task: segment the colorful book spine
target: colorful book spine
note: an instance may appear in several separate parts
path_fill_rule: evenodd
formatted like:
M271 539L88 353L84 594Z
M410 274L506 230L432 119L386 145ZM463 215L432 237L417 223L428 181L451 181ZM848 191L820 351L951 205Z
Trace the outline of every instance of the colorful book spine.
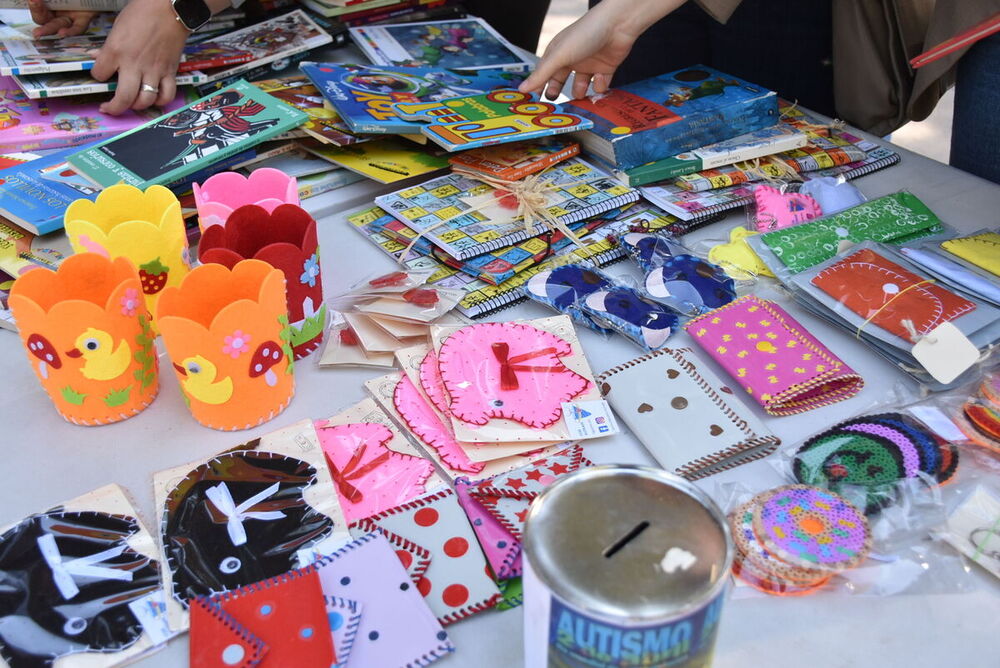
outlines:
M765 156L802 147L808 143L808 134L782 124L755 131L668 158L623 171L616 171L616 175L625 180L633 187L645 185Z

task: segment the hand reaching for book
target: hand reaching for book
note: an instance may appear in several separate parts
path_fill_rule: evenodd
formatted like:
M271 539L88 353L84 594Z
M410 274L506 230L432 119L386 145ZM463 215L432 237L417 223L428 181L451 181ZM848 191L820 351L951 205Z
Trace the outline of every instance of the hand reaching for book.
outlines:
M168 0L131 0L119 14L103 47L99 50L91 74L96 80L105 81L117 73L117 85L113 99L103 104L100 111L116 116L130 108L140 110L156 104L162 106L174 99L176 92L175 74L189 31L179 23Z
M571 96L575 99L584 97L592 81L595 93L606 92L615 71L628 55L635 41L649 26L681 5L686 0L603 0L582 17L556 35L546 49L535 70L519 87L520 92L543 92L550 99L556 99L570 74L575 73Z
M97 12L87 11L52 11L44 5L44 0L29 0L29 8L32 19L39 27L35 28L33 32L34 37L38 38L53 35L61 38L80 35L86 31Z

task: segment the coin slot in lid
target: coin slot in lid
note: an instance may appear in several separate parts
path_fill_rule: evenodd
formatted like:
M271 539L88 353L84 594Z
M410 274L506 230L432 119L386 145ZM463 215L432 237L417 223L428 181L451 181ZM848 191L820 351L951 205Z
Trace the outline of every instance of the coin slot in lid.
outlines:
M651 524L647 521L643 520L634 527L615 542L607 547L603 552L604 558L610 558L626 546L627 544L635 539L647 529Z

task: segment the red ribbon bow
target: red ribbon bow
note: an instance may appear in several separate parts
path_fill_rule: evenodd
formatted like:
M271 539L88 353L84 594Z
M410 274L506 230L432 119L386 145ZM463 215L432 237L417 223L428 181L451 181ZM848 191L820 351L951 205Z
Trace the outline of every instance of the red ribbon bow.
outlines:
M343 497L352 503L358 503L364 498L361 491L349 482L364 476L390 459L390 452L384 452L363 466L357 467L364 455L367 445L361 445L344 467L342 471L338 470L331 459L327 459L333 479Z
M556 366L534 366L521 364L521 362L557 353L555 348L551 347L521 354L509 358L509 343L497 342L491 346L495 357L500 364L500 370L501 390L508 391L518 389L519 383L515 372L519 371L546 372L560 373L569 370L562 365Z

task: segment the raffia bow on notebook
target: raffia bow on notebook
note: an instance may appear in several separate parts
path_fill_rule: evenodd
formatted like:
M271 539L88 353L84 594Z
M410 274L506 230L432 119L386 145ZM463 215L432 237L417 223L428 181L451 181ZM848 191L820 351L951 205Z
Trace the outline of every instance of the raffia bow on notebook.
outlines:
M552 185L541 178L548 169L516 181L495 178L456 166L452 169L454 174L483 183L494 188L492 195L483 202L443 219L421 231L415 236L398 259L399 264L404 264L413 247L421 238L455 219L487 208L509 197L513 197L517 203L517 211L510 220L500 221L483 221L483 224L491 225L506 226L517 220L521 221L524 231L530 235L534 236L536 224L552 232L560 232L581 248L586 247L568 226L547 210L547 192L561 189L565 186ZM573 186L584 185L609 178L603 175L590 180L575 182Z

